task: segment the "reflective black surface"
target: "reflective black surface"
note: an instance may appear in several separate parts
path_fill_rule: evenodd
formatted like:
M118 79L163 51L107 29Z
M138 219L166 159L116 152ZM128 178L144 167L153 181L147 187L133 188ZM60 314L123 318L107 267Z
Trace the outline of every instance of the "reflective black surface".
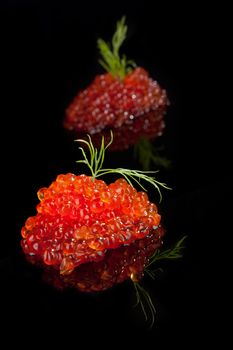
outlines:
M2 53L2 64L5 109L1 118L2 128L1 147L3 155L1 161L2 218L1 241L1 312L5 328L13 334L17 331L22 333L21 341L27 344L27 335L32 333L36 342L43 341L47 333L52 341L66 340L67 344L75 340L77 344L92 342L109 346L114 343L122 344L124 336L133 343L144 342L145 347L152 340L153 346L178 344L187 348L194 343L207 343L219 334L226 288L223 279L227 264L221 267L230 236L232 177L230 166L232 144L230 134L226 79L228 71L224 40L227 33L227 19L221 29L226 34L220 35L216 21L221 19L227 12L213 7L205 9L197 4L192 10L176 5L170 6L127 1L119 3L115 8L101 1L94 5L89 3L44 1L2 1L1 22L3 26ZM161 264L165 272L154 282L145 280L157 310L156 322L152 330L148 331L140 310L133 308L135 297L132 284L125 283L99 295L86 295L72 291L61 293L42 283L39 272L25 262L19 246L21 228L27 217L34 214L37 202L36 193L39 188L47 185L61 172L80 172L75 162L79 157L77 146L61 126L65 108L77 91L86 86L101 69L97 63L96 39L100 36L110 39L116 21L123 14L127 15L129 30L129 38L125 46L126 54L149 70L150 74L166 89L171 103L166 118L166 130L161 142L173 164L171 171L161 171L157 177L174 188L171 192L163 192L163 201L159 207L168 233L164 244L168 246L184 235L188 235L183 260ZM108 155L106 161L109 166L138 167L130 151ZM158 202L158 196L150 191L150 199Z

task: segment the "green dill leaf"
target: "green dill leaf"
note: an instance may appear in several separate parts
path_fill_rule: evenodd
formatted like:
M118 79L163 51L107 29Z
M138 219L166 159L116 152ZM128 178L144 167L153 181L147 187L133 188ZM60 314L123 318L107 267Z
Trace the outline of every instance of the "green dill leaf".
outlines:
M163 269L161 268L157 268L153 270L149 269L150 268L145 268L145 272L154 280L156 279L156 275L157 277L162 271L163 273Z
M133 282L136 294L136 305L134 306L140 306L145 318L145 320L149 322L149 328L152 328L154 323L155 319L156 310L152 300L148 292L137 282Z
M183 236L174 246L174 247L167 249L163 251L157 250L151 257L145 269L146 273L147 272L149 267L157 261L162 260L166 260L166 259L170 260L180 258L184 257L183 256L183 249L185 248L183 244L187 236Z
M117 22L116 30L113 36L112 41L113 53L115 57L119 57L119 50L121 46L126 38L127 31L127 27L125 23L125 16L123 16L120 21Z
M151 164L156 164L154 165L162 167L166 169L167 169L171 167L171 161L161 155L158 149L153 145L152 141L147 138L143 137L141 137L134 147L134 156L139 159L138 160L144 170L148 170L150 168Z
M120 57L119 51L122 45L126 38L127 31L127 27L125 23L125 16L123 16L121 20L117 22L116 30L113 36L111 45L107 43L102 39L97 39L97 46L99 50L101 58L99 62L104 69L115 77L117 77L122 80L123 80L126 74L129 73L132 68L137 65L131 60L127 60L126 56L124 55Z
M85 149L81 147L80 148L84 159L76 162L79 163L83 163L87 165L91 172L93 179L104 175L116 173L119 174L125 178L129 184L133 187L133 182L135 182L142 190L147 191L142 182L149 183L158 191L161 202L162 196L160 188L170 189L166 184L158 181L153 175L159 171L146 171L127 169L123 168L109 169L103 169L102 167L104 162L105 154L106 150L109 148L113 141L113 134L111 130L110 135L110 139L109 143L105 146L105 141L103 136L99 150L95 148L92 142L90 135L87 135L88 140L79 139L75 141L82 143L86 145L86 148L89 152L89 160L87 156Z

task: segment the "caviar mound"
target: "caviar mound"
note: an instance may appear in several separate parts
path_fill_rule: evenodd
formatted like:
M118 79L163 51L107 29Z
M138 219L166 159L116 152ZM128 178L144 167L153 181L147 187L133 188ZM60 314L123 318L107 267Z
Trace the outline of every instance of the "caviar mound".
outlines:
M160 224L160 218L156 205L149 202L146 192L138 192L123 179L119 179L109 185L104 182L85 175L78 176L69 173L65 175L59 175L55 181L47 188L43 188L38 191L38 197L40 202L37 206L37 215L28 218L21 231L22 239L21 244L24 252L33 262L37 262L45 266L49 266L56 270L62 275L67 275L80 268L84 264L91 262L96 263L104 259L109 250L115 250L126 245L130 247L132 243L139 241L151 234L156 237L161 235L157 229Z
M44 269L43 276L43 280L57 289L74 288L83 292L99 292L107 289L130 278L134 280L138 281L142 278L145 267L149 261L149 257L153 254L155 250L159 248L161 244L161 240L164 234L164 230L160 225L157 230L153 230L144 238L135 241L129 245L124 245L118 248L107 251L103 260L95 263L94 262L83 264L76 268L68 275L62 275L56 270L49 266Z
M135 143L142 136L153 138L160 136L165 125L163 118L167 108L168 102L167 96L165 90L161 89L158 83L150 78L145 69L138 67L126 75L123 80L115 77L108 73L97 76L89 87L77 94L73 101L67 109L63 126L75 135L80 135L88 133L95 136L94 140L100 140L103 133L112 128L114 135L119 134L119 143L115 144L115 148L117 148L117 144L121 145L122 141L121 132L126 135L123 139L124 149ZM126 134L130 132L133 136L133 140ZM114 140L118 140L117 136ZM111 148L113 150L114 143Z

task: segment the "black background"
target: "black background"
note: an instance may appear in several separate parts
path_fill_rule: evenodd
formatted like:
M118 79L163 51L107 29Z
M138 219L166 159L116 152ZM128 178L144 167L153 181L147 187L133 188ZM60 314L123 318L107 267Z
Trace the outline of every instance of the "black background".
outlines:
M168 345L178 345L188 348L195 343L216 341L220 333L224 308L222 298L226 288L223 277L226 266L220 268L230 234L231 164L230 93L226 83L230 82L230 59L228 49L230 27L225 6L204 5L196 3L187 5L144 1L93 2L65 1L12 1L1 1L1 79L4 92L1 122L1 151L2 222L1 255L2 302L5 327L13 334L19 329L24 335L21 341L29 343L27 336L33 332L35 341L44 340L44 335L50 335L52 340L62 340L100 344L106 344L110 347L118 341L123 344L126 336L130 341ZM156 323L152 330L148 331L140 311L133 308L134 294L132 286L127 283L100 295L86 296L71 291L59 293L41 283L39 275L26 263L20 253L20 230L28 216L34 215L37 202L36 193L40 187L48 186L59 173L73 172L80 173L75 161L79 156L77 146L63 128L62 123L65 109L78 90L87 86L95 75L102 72L97 62L98 56L96 41L99 36L110 40L116 22L125 13L129 30L124 52L138 64L145 67L167 92L171 103L166 118L166 128L163 141L167 155L172 161L173 166L170 171L160 171L159 180L165 180L174 190L165 193L160 208L167 231L165 244L169 245L184 235L188 236L183 260L164 264L164 273L153 283L146 281L157 309ZM130 150L122 154L118 153L105 160L115 166L138 167ZM150 193L151 201L159 198Z

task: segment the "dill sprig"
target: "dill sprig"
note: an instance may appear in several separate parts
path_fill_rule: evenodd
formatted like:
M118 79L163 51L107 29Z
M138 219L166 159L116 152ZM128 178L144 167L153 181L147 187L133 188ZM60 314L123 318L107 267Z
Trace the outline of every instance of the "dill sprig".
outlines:
M151 164L156 164L154 165L162 167L166 169L167 169L171 167L171 161L165 157L161 156L159 149L156 148L148 138L142 137L141 137L138 142L134 145L134 156L138 158L139 162L141 165L143 170L147 170L149 169Z
M127 30L127 26L125 23L125 16L123 16L120 21L117 22L116 30L112 38L112 45L108 44L102 39L98 39L97 44L100 52L101 58L99 62L106 71L110 73L115 77L122 79L124 79L125 75L131 71L135 64L132 60L128 60L124 54L121 58L118 51L126 38Z
M152 328L153 324L154 324L156 311L155 307L151 298L148 292L137 282L133 282L135 288L136 296L136 302L135 306L140 306L145 318L145 320L149 322L149 328Z
M145 191L148 191L140 181L144 181L151 184L158 192L160 197L160 202L162 198L160 187L167 188L165 189L170 189L166 184L161 182L157 181L155 177L150 175L157 173L159 171L144 171L128 169L123 168L109 169L102 169L103 163L104 163L105 153L107 149L112 144L113 140L113 135L112 130L110 134L110 139L109 143L105 146L105 140L103 135L101 145L99 149L95 148L92 142L90 135L87 135L89 141L81 139L75 140L86 145L90 155L89 160L88 158L84 149L85 148L79 147L81 151L84 159L76 161L78 163L83 163L87 165L91 172L93 180L94 179L104 175L115 173L117 173L124 177L131 186L133 186L133 182L137 183L138 186Z
M163 251L156 251L151 257L149 262L144 270L148 275L150 277L155 281L156 276L159 272L163 272L162 268L151 269L151 267L156 261L164 259L173 259L182 258L182 251L184 247L183 243L187 236L185 236L177 242L173 248L167 249ZM136 295L137 301L136 305L140 306L143 313L145 317L146 321L150 320L150 329L154 323L156 310L149 294L138 282L133 282L136 291Z
M161 268L157 268L153 270L148 268L145 268L144 270L148 275L148 276L154 280L156 279L156 277L160 275L163 271L163 269Z
M149 267L157 261L162 260L171 260L176 259L184 257L183 256L182 252L184 248L185 248L183 244L187 236L185 236L182 238L172 247L163 251L157 250L150 258L149 262L146 267L145 270L147 272Z

